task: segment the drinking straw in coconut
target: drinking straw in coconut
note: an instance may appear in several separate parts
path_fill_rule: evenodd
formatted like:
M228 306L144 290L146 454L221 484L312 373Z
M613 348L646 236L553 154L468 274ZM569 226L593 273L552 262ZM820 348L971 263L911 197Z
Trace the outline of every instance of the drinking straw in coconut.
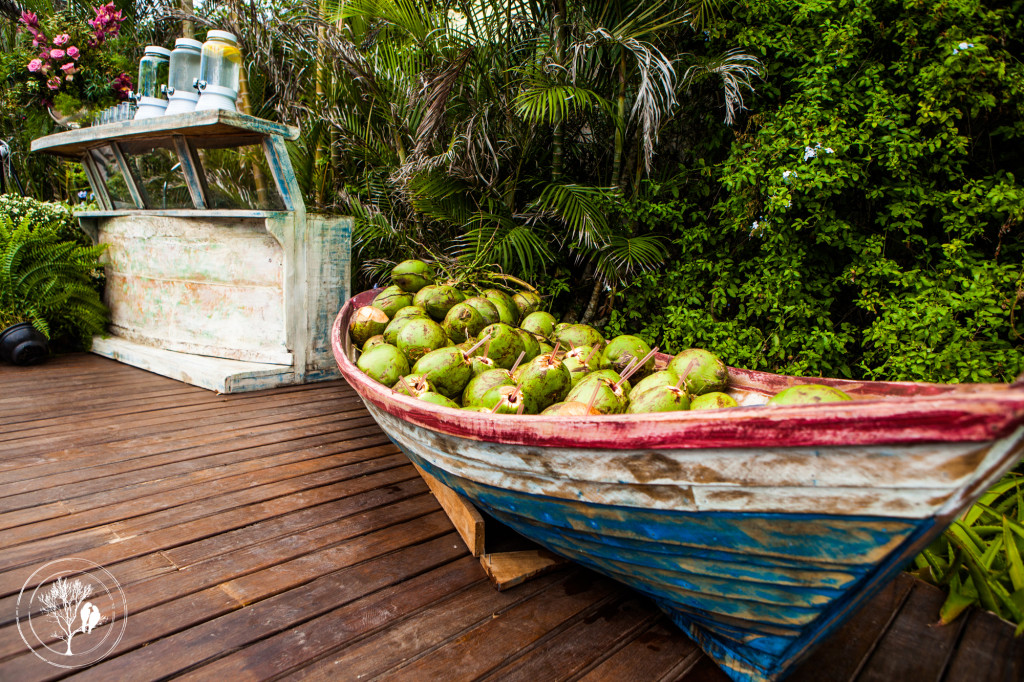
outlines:
M516 361L512 367L509 371L510 375L515 371L525 356L525 351L522 351L519 355Z
M399 382L408 390L411 397L415 397L415 390L406 380L404 376L399 377Z
M630 364L629 364L621 377L620 381L615 384L617 389L621 383L626 381L641 368L645 365L648 360L657 352L658 348L654 347L643 359L633 364L632 360Z
M465 353L465 356L468 358L481 346L491 338L490 333L489 333L468 349Z

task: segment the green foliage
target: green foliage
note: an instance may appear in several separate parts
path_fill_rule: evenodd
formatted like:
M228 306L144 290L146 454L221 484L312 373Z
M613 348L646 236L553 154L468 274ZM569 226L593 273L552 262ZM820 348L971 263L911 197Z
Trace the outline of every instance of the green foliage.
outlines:
M25 320L52 339L87 347L92 336L104 332L108 318L108 311L101 301L97 285L99 258L104 250L103 246L84 246L77 241L65 239L66 227L60 207L45 208L35 207L35 211L22 217L16 227L9 213L0 214L0 317L7 322ZM56 218L51 220L45 218L48 211Z
M940 0L841 2L772 0L740 5L709 34L709 41L733 40L766 63L765 78L748 104L755 113L735 139L710 138L694 144L693 154L705 161L682 168L674 178L629 201L624 208L655 229L669 222L673 241L672 268L638 278L622 292L609 324L614 332L633 332L673 353L690 345L711 348L732 364L783 373L948 382L1010 380L1024 370L1020 305L1024 295L1024 185L1024 64L1020 63L1021 13L990 3Z
M61 241L69 241L78 243L83 246L88 246L92 243L81 230L71 207L60 202L43 202L27 197L21 197L8 194L0 196L0 215L7 216L13 224L19 224L24 220L28 221L33 230L54 230Z

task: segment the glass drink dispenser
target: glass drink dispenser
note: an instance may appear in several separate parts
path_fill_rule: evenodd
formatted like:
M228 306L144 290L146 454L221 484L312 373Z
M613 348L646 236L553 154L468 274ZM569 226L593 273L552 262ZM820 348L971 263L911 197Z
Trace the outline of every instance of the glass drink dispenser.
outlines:
M170 54L168 82L165 88L169 103L165 113L168 115L191 112L195 109L200 94L195 88L194 83L200 75L200 67L202 43L196 40L185 38L180 38L175 41L175 48Z
M163 98L162 86L167 83L170 51L158 46L147 46L144 51L144 57L140 60L138 82L136 96L138 104L138 109L134 117L136 120L163 115L168 105L167 100Z
M207 39L202 48L199 78L195 84L201 94L195 111L219 109L235 111L235 102L239 93L239 80L241 65L241 53L237 45L237 40L233 34L224 31L210 30L207 34Z

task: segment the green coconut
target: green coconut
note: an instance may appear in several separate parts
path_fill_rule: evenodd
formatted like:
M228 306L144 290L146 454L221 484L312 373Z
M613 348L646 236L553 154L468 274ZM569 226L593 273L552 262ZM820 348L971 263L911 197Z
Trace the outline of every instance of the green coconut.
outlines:
M448 337L456 341L474 339L487 324L482 316L474 307L464 301L453 306L445 316L442 326Z
M432 318L439 321L443 320L451 308L465 300L465 296L460 290L448 285L428 285L419 290L414 297L414 304L425 309Z
M632 335L621 335L611 339L601 352L600 367L604 369L612 369L619 373L623 373L630 364L641 361L649 355L651 350L650 346L640 338ZM655 361L652 355L645 362L643 367L635 371L639 379L653 371Z
M473 377L463 390L461 402L463 406L482 406L484 397L488 392L500 386L512 386L513 382L507 369L491 369Z
M425 313L420 317L414 317L408 315L404 317L392 319L385 328L382 335L387 343L397 346L398 335L405 325L414 319L427 320L431 320Z
M383 334L379 334L371 337L364 343L361 350L364 352L375 346L380 345L387 343L384 338Z
M547 312L543 311L535 311L524 317L519 326L523 329L545 339L550 338L553 333L556 322L554 316Z
M401 377L409 373L409 365L407 360L398 348L389 344L383 344L375 347L361 354L357 361L357 367L373 380L390 387Z
M434 392L426 392L418 396L418 399L432 404L455 409L460 409L460 406L452 400L441 394Z
M494 361L484 356L475 355L470 358L470 363L475 376L496 368Z
M850 396L839 389L830 386L815 384L804 384L790 387L781 391L767 401L767 405L796 405L815 404L851 400Z
M529 361L536 357L540 354L540 348L538 340L530 333L522 329L516 329L516 330L523 342L523 348L526 354L524 358L524 362Z
M431 319L424 319L412 318L406 320L397 335L396 339L398 348L404 353L410 363L414 363L431 351L446 345L448 338L440 325Z
M720 392L710 392L694 398L691 402L690 410L719 409L734 407L738 406L737 401L726 393Z
M357 309L353 314L349 326L349 330L352 341L358 347L362 347L370 337L383 333L388 323L388 317L385 312L372 306L364 306Z
M516 293L513 297L513 301L519 312L519 316L521 320L526 318L530 314L539 310L541 306L542 302L540 295L534 291L524 290Z
M599 379L605 379L611 383L619 385L624 393L627 395L631 392L631 382L627 379L623 379L621 375L613 370L609 369L603 369L590 372L581 379L581 382L592 381Z
M544 341L539 341L539 350L540 354L548 354L554 352L554 347L550 344ZM561 351L559 351L559 355L561 356Z
M393 319L395 314L402 308L412 305L413 297L412 295L401 290L398 286L393 285L386 288L374 298L372 305L382 310L387 314L389 318Z
M404 291L412 293L417 292L434 281L433 269L427 264L419 260L407 260L400 263L393 268L391 274L392 281Z
M563 361L574 359L578 360L581 365L588 368L589 371L595 371L600 369L600 349L595 349L589 346L577 346L574 348L566 349Z
M631 398L626 412L630 414L677 411L690 410L690 398L685 389L667 385L661 385L652 387L636 396Z
M464 303L473 307L481 316L484 320L486 325L502 322L498 308L489 300L482 296L475 296L466 299Z
M464 351L456 347L443 347L429 352L418 360L412 368L413 372L425 375L437 392L453 399L458 397L473 376L473 370L469 360Z
M391 388L400 394L412 397L418 397L424 393L435 391L433 387L424 375L416 374L408 374L397 381Z
M565 402L579 402L590 406L602 414L618 414L623 412L628 404L628 399L620 386L617 390L611 382L604 378L598 378L591 381L581 381L569 391L565 398Z
M484 407L490 406L491 412L497 414L531 414L528 410L528 404L520 389L515 386L499 386L486 393L482 402Z
M553 340L561 343L563 347L594 346L604 343L604 338L598 331L589 325L581 324L573 324L553 333Z
M585 403L574 401L562 401L554 404L548 407L539 414L545 416L574 416L572 417L598 415L602 413L594 407L589 408Z
M725 364L716 356L708 351L701 349L691 348L676 355L669 363L668 369L685 378L684 386L691 395L696 396L711 392L720 392L726 388L728 380L728 373Z
M526 401L526 410L532 414L536 414L552 404L563 400L572 386L571 375L560 359L551 354L545 354L536 357L524 364L523 370L518 377L518 381Z
M648 389L658 386L676 386L679 382L679 378L677 374L671 370L666 369L661 371L650 374L637 382L632 388L629 395L631 399Z
M481 295L492 303L498 311L499 315L499 321L504 324L515 327L520 319L519 312L511 296L500 290L496 289L486 289Z
M408 305L398 310L392 317L392 322L396 320L415 317L418 318L429 318L429 316L424 308L414 305Z
M562 359L563 363L570 372L572 379L572 385L574 386L587 374L597 369L597 359L598 353L594 352L592 348L588 346L580 346L565 353Z
M498 368L510 369L524 350L524 342L518 331L514 328L504 323L495 323L484 328L477 337L482 340L485 336L489 337L482 348L486 351L486 356L492 359Z

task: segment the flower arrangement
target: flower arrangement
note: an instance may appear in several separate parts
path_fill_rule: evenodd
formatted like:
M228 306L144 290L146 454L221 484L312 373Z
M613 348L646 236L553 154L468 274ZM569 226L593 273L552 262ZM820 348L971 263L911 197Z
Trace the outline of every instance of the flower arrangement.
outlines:
M94 18L85 20L63 10L43 20L33 12L24 11L19 20L24 33L31 41L31 47L24 46L27 57L23 74L28 80L29 91L35 102L66 116L93 109L97 110L128 98L132 85L131 71L135 64L118 43L125 15L111 2L93 8Z

